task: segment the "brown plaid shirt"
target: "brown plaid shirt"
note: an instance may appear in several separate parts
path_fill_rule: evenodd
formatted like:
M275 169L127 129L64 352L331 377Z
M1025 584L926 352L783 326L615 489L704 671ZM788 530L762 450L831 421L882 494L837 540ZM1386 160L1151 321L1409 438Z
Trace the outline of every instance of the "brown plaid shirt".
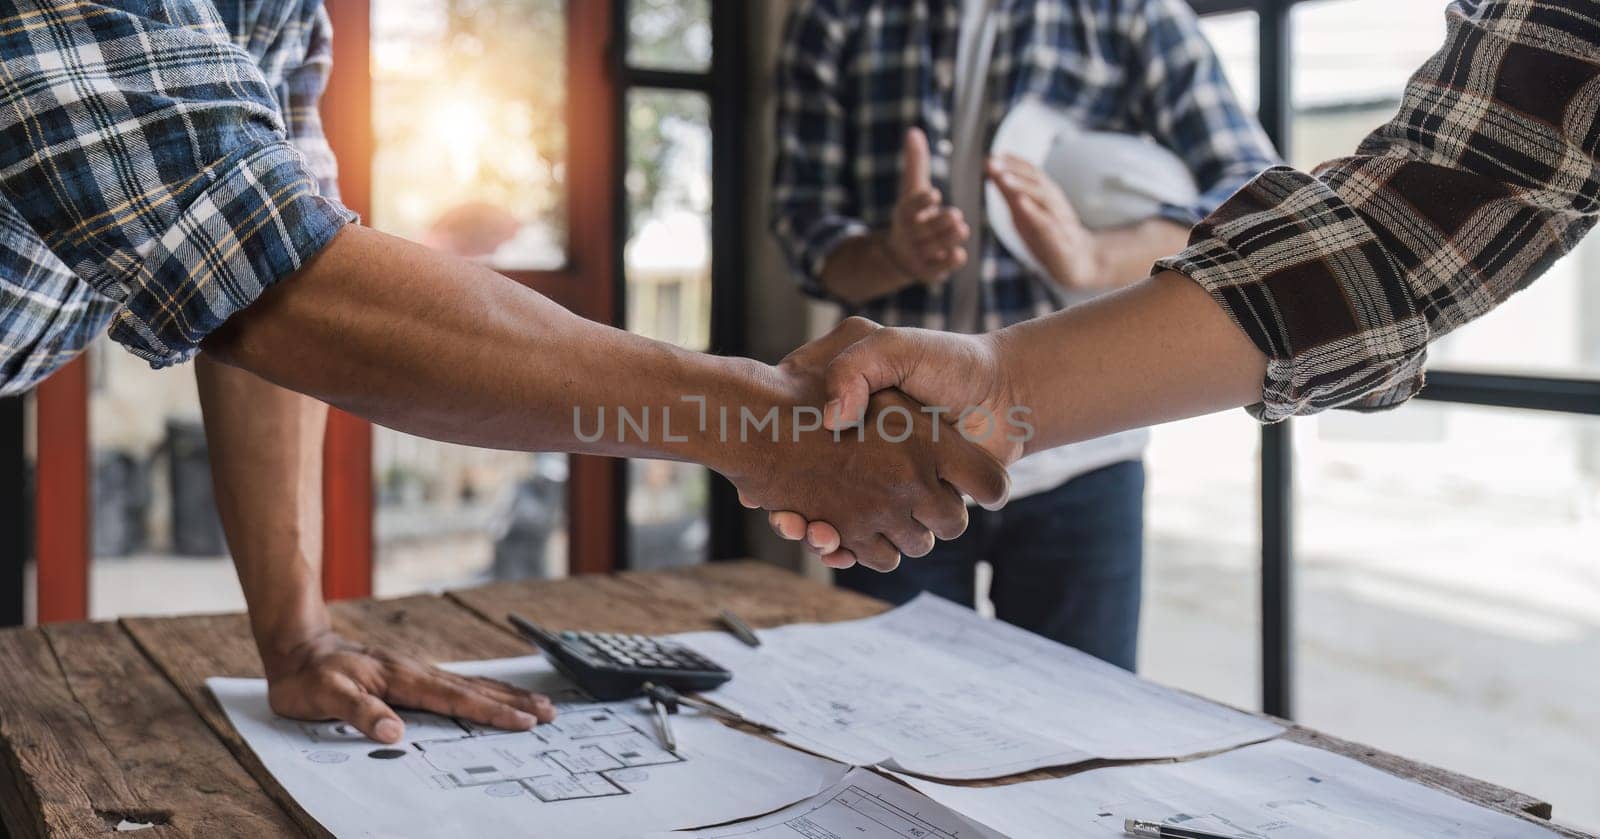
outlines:
M1445 45L1412 77L1397 116L1367 137L1354 156L1325 163L1310 175L1280 166L1264 172L1195 228L1188 250L1157 265L1188 275L1205 287L1270 359L1262 402L1250 410L1266 422L1337 406L1376 409L1396 406L1421 390L1428 342L1487 312L1538 277L1590 229L1600 208L1600 0L1457 0L1447 11L1449 27Z

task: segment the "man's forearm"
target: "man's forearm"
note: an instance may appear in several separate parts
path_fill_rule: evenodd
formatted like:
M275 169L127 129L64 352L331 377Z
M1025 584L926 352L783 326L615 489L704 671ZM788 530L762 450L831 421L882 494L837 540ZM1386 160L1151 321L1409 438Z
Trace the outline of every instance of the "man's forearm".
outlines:
M1015 403L1031 410L1028 418L1037 431L1024 450L1030 453L1115 432L1260 402L1266 359L1207 292L1183 275L1165 272L1130 287L1049 316L1021 323L994 334L1002 368L1009 378Z
M698 433L702 404L709 413L709 432L717 431L718 408L764 408L784 398L765 365L689 352L580 318L541 295L487 269L369 229L350 226L310 265L266 294L207 340L207 351L274 382L408 433L480 447L666 458L701 462L727 474L740 468L741 447L719 445L714 433ZM644 434L618 428L618 408L650 423ZM603 409L607 432L590 441L597 427ZM671 428L662 429L665 408L670 408Z
M321 454L327 407L316 401L276 386L244 370L225 366L203 355L197 361L196 374L207 433L216 498L236 570L248 604L253 631L267 665L290 654L294 646L329 629L319 582L322 531Z
M825 290L834 297L856 305L880 298L916 284L916 280L899 267L889 258L882 233L875 233L857 235L840 244L827 259L820 281Z

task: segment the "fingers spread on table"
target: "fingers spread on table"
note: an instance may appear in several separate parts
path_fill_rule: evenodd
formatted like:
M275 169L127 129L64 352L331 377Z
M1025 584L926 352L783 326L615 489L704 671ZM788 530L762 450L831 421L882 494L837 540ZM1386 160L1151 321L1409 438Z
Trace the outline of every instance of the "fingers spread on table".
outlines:
M389 744L398 742L404 734L404 725L397 714L381 699L368 692L349 678L340 675L332 678L328 684L333 693L337 716L355 727L368 737L378 742Z
M507 730L525 730L533 728L539 721L538 717L492 697L485 691L450 679L440 671L423 670L409 673L397 679L390 689L390 698L401 704Z

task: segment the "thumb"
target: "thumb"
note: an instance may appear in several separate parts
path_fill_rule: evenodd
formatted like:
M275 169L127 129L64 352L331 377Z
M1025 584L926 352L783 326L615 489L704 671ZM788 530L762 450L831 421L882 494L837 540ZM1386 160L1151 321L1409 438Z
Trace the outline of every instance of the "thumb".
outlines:
M824 426L831 431L852 427L864 418L871 395L877 391L898 386L905 377L902 373L903 361L900 357L904 345L896 336L896 330L885 328L872 333L839 353L825 370L825 383L828 402L823 411Z
M901 191L903 195L931 188L930 155L927 137L921 129L913 127L907 130L904 140Z

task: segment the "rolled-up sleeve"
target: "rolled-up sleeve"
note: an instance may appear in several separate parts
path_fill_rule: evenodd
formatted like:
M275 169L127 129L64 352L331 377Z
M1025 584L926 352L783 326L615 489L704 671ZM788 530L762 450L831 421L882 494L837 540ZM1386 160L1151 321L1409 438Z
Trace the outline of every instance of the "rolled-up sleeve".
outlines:
M1354 156L1326 163L1311 175L1280 166L1261 174L1196 227L1186 251L1157 264L1190 276L1205 288L1270 360L1261 402L1250 411L1267 422L1338 406L1378 410L1402 403L1421 390L1429 342L1484 314L1536 279L1591 228L1600 205L1600 173L1595 160L1600 86L1600 0L1490 0L1450 6L1446 44L1411 80L1397 116L1366 139Z
M844 176L847 160L846 115L838 90L847 27L829 0L813 0L799 4L788 20L776 76L777 118L776 122L777 156L774 170L771 227L804 292L825 298L820 276L828 258L845 239L868 232L868 226L855 215L854 202Z
M12 5L14 16L0 20L0 113L0 189L62 263L118 306L110 336L159 368L191 358L203 338L273 284L306 264L354 215L321 192L301 152L289 140L274 94L248 53L236 46L213 15L178 21L139 14L110 4L27 2Z

